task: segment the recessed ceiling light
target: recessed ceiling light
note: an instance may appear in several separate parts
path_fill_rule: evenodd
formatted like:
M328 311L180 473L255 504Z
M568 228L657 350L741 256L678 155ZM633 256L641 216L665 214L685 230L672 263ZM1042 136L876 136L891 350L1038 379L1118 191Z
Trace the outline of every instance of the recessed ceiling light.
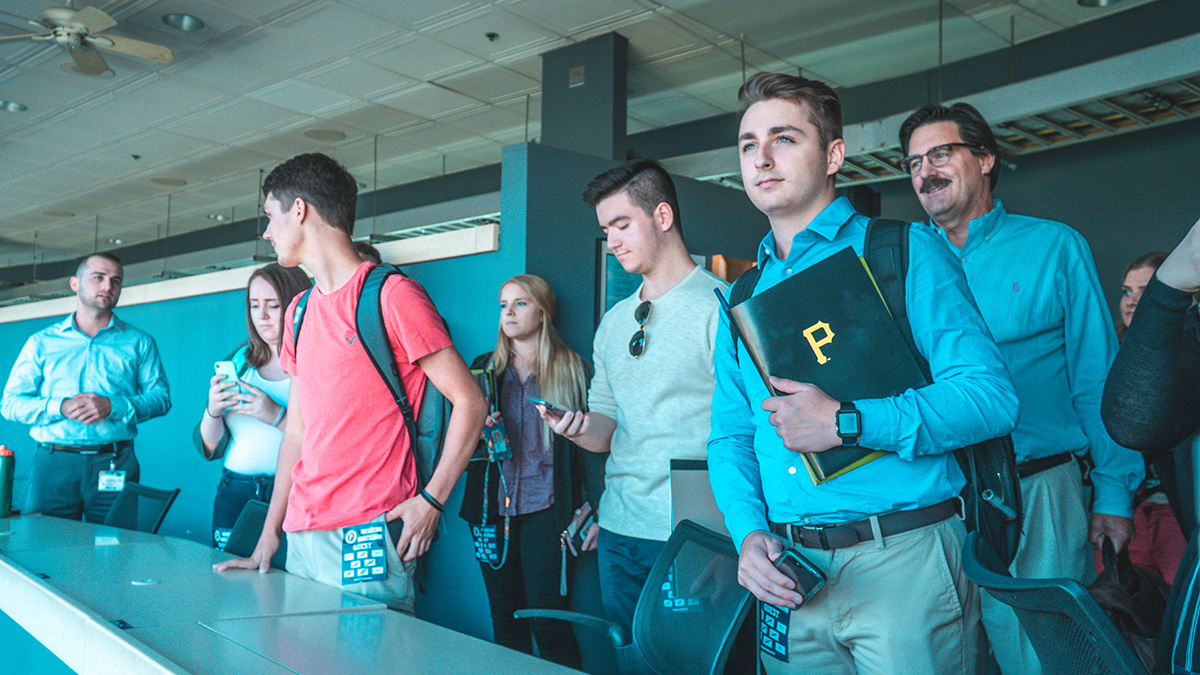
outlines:
M229 219L228 217L222 214L209 214L206 218L219 222L223 222Z
M172 13L162 16L162 21L167 25L178 30L186 32L193 32L201 30L205 27L205 23L199 18L190 14L178 13Z
M46 216L58 218L72 218L76 215L74 213L66 210L51 209L41 211L41 214Z
M108 238L108 243L116 245L121 245L125 243L125 240L120 238Z
M188 183L185 179L170 177L155 177L150 179L152 183L163 186L174 187L179 187L184 186Z
M15 101L0 100L0 110L14 113L27 111L27 106Z
M346 138L346 134L340 131L334 129L320 128L311 128L304 131L303 135L307 138L318 141L331 142L343 140Z
M1076 0L1080 6L1092 8L1101 8L1113 5L1121 0Z

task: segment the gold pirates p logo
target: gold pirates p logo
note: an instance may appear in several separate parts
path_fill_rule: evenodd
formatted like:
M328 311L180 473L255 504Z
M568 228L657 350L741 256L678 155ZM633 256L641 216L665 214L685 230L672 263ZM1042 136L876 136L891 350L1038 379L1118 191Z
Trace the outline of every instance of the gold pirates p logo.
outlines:
M822 347L831 343L834 335L828 324L822 321L819 321L803 331L803 334L817 358L819 364L826 364L830 359L824 355L821 349ZM823 331L824 335L818 339L813 336L819 331Z

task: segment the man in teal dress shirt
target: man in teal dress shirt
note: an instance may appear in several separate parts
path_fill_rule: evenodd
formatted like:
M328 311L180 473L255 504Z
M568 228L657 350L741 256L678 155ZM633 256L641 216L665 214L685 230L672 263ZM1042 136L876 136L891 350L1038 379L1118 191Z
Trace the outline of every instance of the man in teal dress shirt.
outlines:
M1120 550L1133 537L1132 498L1145 473L1139 453L1116 446L1101 424L1100 403L1105 377L1116 351L1114 330L1087 243L1078 232L1058 222L1009 214L992 195L998 176L998 145L988 124L973 106L961 102L950 107L929 104L915 111L901 126L900 139L914 190L930 218L931 229L960 262L975 299L1011 373L1020 403L1020 422L1012 435L1021 482L1024 515L1023 540L1010 570L1016 577L1069 577L1086 584L1095 576L1089 541L1097 545L1108 536ZM982 600L984 626L1004 675L1041 673L1040 666L1012 611L985 593ZM1076 457L1090 453L1096 467L1090 472L1095 495L1089 507Z
M97 253L83 259L68 284L77 295L77 308L71 315L31 336L19 355L4 390L0 411L7 420L32 425L30 434L37 443L30 470L30 487L24 511L102 523L124 483L139 480L139 467L132 445L139 423L166 413L170 407L168 385L153 338L119 319L113 313L122 289L123 267L114 254Z
M762 602L789 610L786 661L764 657L768 673L974 673L979 620L978 593L963 575L960 562L965 530L954 509L965 480L951 451L969 444L1009 433L1016 423L1017 399L999 353L976 308L956 260L929 229L910 230L906 299L915 345L929 363L934 383L893 397L840 403L811 384L773 379L780 396L771 396L742 345L732 341L727 317L722 318L716 340L715 387L708 455L712 489L740 555L738 580ZM839 100L826 84L789 75L758 73L742 86L739 146L743 183L752 202L769 217L771 228L759 249L756 294L848 247L861 255L868 221L834 193L834 180L844 158ZM852 403L862 419L858 445L888 451L887 455L815 487L804 469L800 453L819 453L843 445L834 416ZM773 565L785 547L794 547L827 576L827 586L807 599Z

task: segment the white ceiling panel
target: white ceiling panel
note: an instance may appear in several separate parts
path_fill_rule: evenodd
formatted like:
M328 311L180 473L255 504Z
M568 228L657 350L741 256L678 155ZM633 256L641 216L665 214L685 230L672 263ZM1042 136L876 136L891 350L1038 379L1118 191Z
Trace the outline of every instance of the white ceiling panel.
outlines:
M312 84L293 79L288 79L245 95L249 98L307 115L317 115L353 104L354 100L344 94Z
M407 90L377 99L378 103L428 119L435 119L483 105L481 102L432 84L422 84Z
M479 58L421 35L417 35L394 46L369 54L364 54L362 58L374 64L399 73L416 80L425 81L468 68L481 62Z
M485 7L428 28L429 33L437 39L467 52L486 59L492 59L516 52L525 52L536 49L562 36L495 7ZM487 37L488 32L497 35L494 40Z
M335 60L341 56L329 50L315 48L312 44L293 40L285 28L264 27L251 31L234 42L227 50L230 54L253 63L260 63L277 67L288 74L302 72L323 63Z
M354 128L368 134L380 134L389 133L399 129L421 123L424 119L389 107L368 103L359 106L347 112L332 116L325 116L329 121Z
M358 0L355 5L363 10L384 18L389 19L404 27L415 29L431 22L435 23L453 15L472 10L482 5L482 2L470 0L423 0L419 2L398 2L394 0Z
M514 0L510 2L501 2L497 4L514 13L563 35L575 34L599 26L603 26L645 11L644 8L633 2L622 0L612 0L608 2L596 2L592 0Z
M470 72L440 80L440 84L479 100L490 102L495 102L531 94L540 89L540 83L529 77L505 68L487 65Z
M633 19L620 22L616 31L629 39L629 58L631 68L647 62L674 54L693 50L705 43L667 19L652 13L640 15Z
M358 98L369 98L381 95L416 84L417 81L386 69L354 59L345 59L296 77L298 79Z
M190 57L186 60L171 65L162 72L168 76L180 75L220 91L230 94L239 94L262 87L278 80L279 75L252 62L218 53L201 53Z
M518 113L510 107L491 106L447 118L446 122L456 128L476 136L487 136L491 134L519 127L523 130L525 121L523 114L524 100L520 104L522 112ZM539 105L539 102L533 102L531 107Z
M397 36L408 31L400 26L350 8L353 3L340 3L319 10L300 19L286 24L287 31L296 41L324 43L343 50L352 45L356 49L380 41Z
M167 77L157 74L150 74L122 91L131 93L155 107L168 108L190 112L205 107L210 107L221 103L229 99L229 95L197 82L192 82L182 77Z

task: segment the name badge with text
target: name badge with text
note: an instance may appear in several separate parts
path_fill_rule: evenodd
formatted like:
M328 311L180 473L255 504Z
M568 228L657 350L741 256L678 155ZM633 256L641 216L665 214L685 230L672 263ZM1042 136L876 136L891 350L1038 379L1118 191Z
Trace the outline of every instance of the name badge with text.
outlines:
M384 532L385 524L381 521L343 528L342 563L342 586L362 582L385 580L387 576L386 567L386 547L388 543Z

